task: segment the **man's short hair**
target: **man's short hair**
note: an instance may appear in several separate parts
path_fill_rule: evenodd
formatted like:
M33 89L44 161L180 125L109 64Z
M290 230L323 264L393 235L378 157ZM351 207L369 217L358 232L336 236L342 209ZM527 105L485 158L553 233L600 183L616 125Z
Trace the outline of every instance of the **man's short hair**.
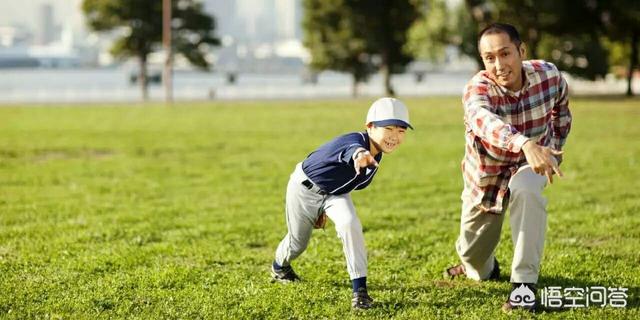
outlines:
M504 23L493 23L481 30L478 35L478 49L479 51L481 37L486 34L491 34L506 33L509 37L511 42L515 44L516 48L519 48L522 41L518 32L516 28L512 25Z

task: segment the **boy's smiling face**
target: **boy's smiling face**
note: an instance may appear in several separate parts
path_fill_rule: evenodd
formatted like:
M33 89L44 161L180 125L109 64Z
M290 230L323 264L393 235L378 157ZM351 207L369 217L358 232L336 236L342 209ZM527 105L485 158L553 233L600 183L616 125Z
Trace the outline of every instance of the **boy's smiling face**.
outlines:
M374 156L380 152L390 153L397 149L400 144L404 141L406 131L406 127L396 126L390 126L378 127L370 123L367 126L367 130L371 144L371 152Z

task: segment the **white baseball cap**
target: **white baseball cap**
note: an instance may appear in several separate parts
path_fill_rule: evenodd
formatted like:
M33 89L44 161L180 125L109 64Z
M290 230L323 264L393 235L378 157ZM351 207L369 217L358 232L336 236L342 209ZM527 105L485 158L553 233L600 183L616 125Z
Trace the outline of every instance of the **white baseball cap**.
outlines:
M398 99L389 97L385 97L377 100L372 104L367 114L366 123L372 123L376 126L381 127L395 125L413 129L409 122L409 116L407 107Z

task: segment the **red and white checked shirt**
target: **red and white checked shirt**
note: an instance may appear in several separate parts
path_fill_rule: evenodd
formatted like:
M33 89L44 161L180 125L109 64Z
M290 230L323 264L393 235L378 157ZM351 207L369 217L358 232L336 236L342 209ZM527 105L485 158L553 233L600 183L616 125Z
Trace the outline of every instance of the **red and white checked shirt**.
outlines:
M462 162L464 189L462 197L472 201L472 204L485 211L499 214L503 212L503 201L508 195L508 184L511 177L519 167L526 163L526 159L521 150L522 145L530 139L543 146L549 146L557 150L561 150L569 133L571 124L571 116L568 106L568 88L565 80L555 65L541 60L529 60L522 63L524 78L523 88L518 92L512 92L491 80L486 71L481 71L475 75L465 87L463 98L466 139L465 156Z

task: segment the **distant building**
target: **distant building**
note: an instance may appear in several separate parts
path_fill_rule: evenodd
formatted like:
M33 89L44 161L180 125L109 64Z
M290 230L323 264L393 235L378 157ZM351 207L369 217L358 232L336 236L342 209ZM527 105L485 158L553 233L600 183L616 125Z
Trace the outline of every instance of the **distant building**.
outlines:
M78 49L74 45L73 32L69 24L63 30L62 35L58 41L52 41L46 44L40 45L30 45L30 36L25 30L12 27L0 27L0 68L64 68L77 67L83 64L83 57L80 56Z
M27 44L31 39L32 35L28 31L23 28L19 28L12 26L0 26L0 48L5 47L23 46Z
M277 27L278 36L279 40L286 40L293 39L302 40L302 4L301 0L278 0L276 3Z
M301 26L302 20L302 0L238 0L234 1L224 0L204 0L205 11L215 17L217 25L216 34L221 37L231 37L237 42L250 43L273 42L294 39L301 40L302 36Z
M236 36L241 30L240 26L241 24L241 20L238 16L237 11L237 6L236 1L220 0L204 0L204 10L215 18L216 25L215 34L221 37L227 35Z
M54 18L54 11L53 6L49 3L45 3L39 7L36 37L36 45L46 45L54 41L56 36L56 28Z
M231 75L246 73L296 73L305 68L304 65L309 59L308 51L302 46L302 0L204 0L205 11L214 16L217 24L215 34L222 39L222 47L216 49L211 59L214 63L214 70L227 73Z

